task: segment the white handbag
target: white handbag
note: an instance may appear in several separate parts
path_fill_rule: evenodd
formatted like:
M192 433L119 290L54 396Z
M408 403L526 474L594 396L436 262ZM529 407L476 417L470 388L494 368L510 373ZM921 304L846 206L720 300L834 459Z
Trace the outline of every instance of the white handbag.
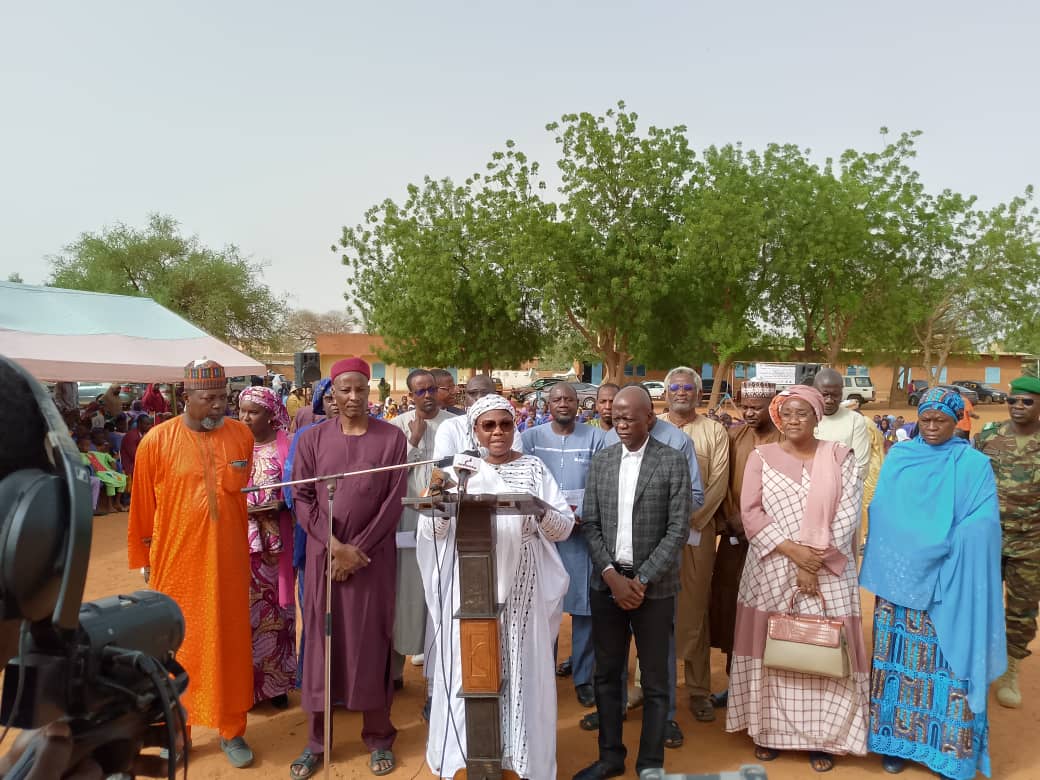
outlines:
M838 678L847 678L850 673L850 668L845 628L842 621L826 617L826 604L821 593L819 598L824 608L824 616L794 614L794 603L798 593L797 588L793 594L787 611L771 613L768 618L767 636L763 662L765 668Z

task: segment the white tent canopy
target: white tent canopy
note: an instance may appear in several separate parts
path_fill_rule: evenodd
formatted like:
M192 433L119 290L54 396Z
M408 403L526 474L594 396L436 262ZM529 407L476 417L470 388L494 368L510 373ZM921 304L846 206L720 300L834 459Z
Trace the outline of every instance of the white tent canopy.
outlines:
M177 382L183 379L185 366L193 360L205 357L223 365L228 376L266 373L264 365L206 333L149 298L96 293L0 282L0 354L17 362L40 380L73 381Z

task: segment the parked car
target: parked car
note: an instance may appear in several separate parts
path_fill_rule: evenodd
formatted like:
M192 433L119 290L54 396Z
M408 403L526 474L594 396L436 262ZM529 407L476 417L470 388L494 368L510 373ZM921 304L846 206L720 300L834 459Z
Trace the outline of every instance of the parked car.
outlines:
M492 381L494 385L496 392L500 394L503 392L503 385L502 380L498 377L492 377Z
M969 380L956 380L952 383L959 387L970 389L976 393L980 401L990 403L1005 403L1007 399L1006 393L985 383Z
M533 392L547 392L550 386L564 380L556 377L543 377L533 381L528 385L517 388L512 391L515 398L523 400Z
M875 389L872 381L869 376L844 376L843 400L858 400L861 406L871 401L875 401Z
M574 388L578 396L579 409L590 411L595 408L596 397L598 393L598 387L589 383L579 382L570 382L569 384ZM541 401L547 401L548 393L557 382L552 382L548 386L544 386L539 390L535 390L524 395L521 400L535 404Z
M908 395L908 404L915 407L920 403L921 397L928 391L928 382L921 380L914 380L913 384L914 390ZM969 388L948 384L937 385L942 388L955 391L959 393L973 404L977 404L979 400L978 394Z
M645 381L641 383L653 399L660 399L664 397L665 393L665 386L663 382L659 381Z

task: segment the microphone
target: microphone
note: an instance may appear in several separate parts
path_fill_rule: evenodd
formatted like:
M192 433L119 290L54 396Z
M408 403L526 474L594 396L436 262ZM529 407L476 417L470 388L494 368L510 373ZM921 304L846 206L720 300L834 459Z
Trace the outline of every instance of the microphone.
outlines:
M455 459L461 456L481 457L481 453L476 449L471 449L452 455L443 458L437 461L432 464L434 468L446 468L455 466Z
M459 490L460 494L465 494L469 478L479 470L481 460L478 455L471 451L467 451L454 456L451 464L459 479Z

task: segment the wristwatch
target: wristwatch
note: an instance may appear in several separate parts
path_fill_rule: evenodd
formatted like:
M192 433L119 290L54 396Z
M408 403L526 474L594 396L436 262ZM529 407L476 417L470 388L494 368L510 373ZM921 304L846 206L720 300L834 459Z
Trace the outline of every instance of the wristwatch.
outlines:
M645 587L649 584L648 578L644 575L640 574L637 578L639 583Z

